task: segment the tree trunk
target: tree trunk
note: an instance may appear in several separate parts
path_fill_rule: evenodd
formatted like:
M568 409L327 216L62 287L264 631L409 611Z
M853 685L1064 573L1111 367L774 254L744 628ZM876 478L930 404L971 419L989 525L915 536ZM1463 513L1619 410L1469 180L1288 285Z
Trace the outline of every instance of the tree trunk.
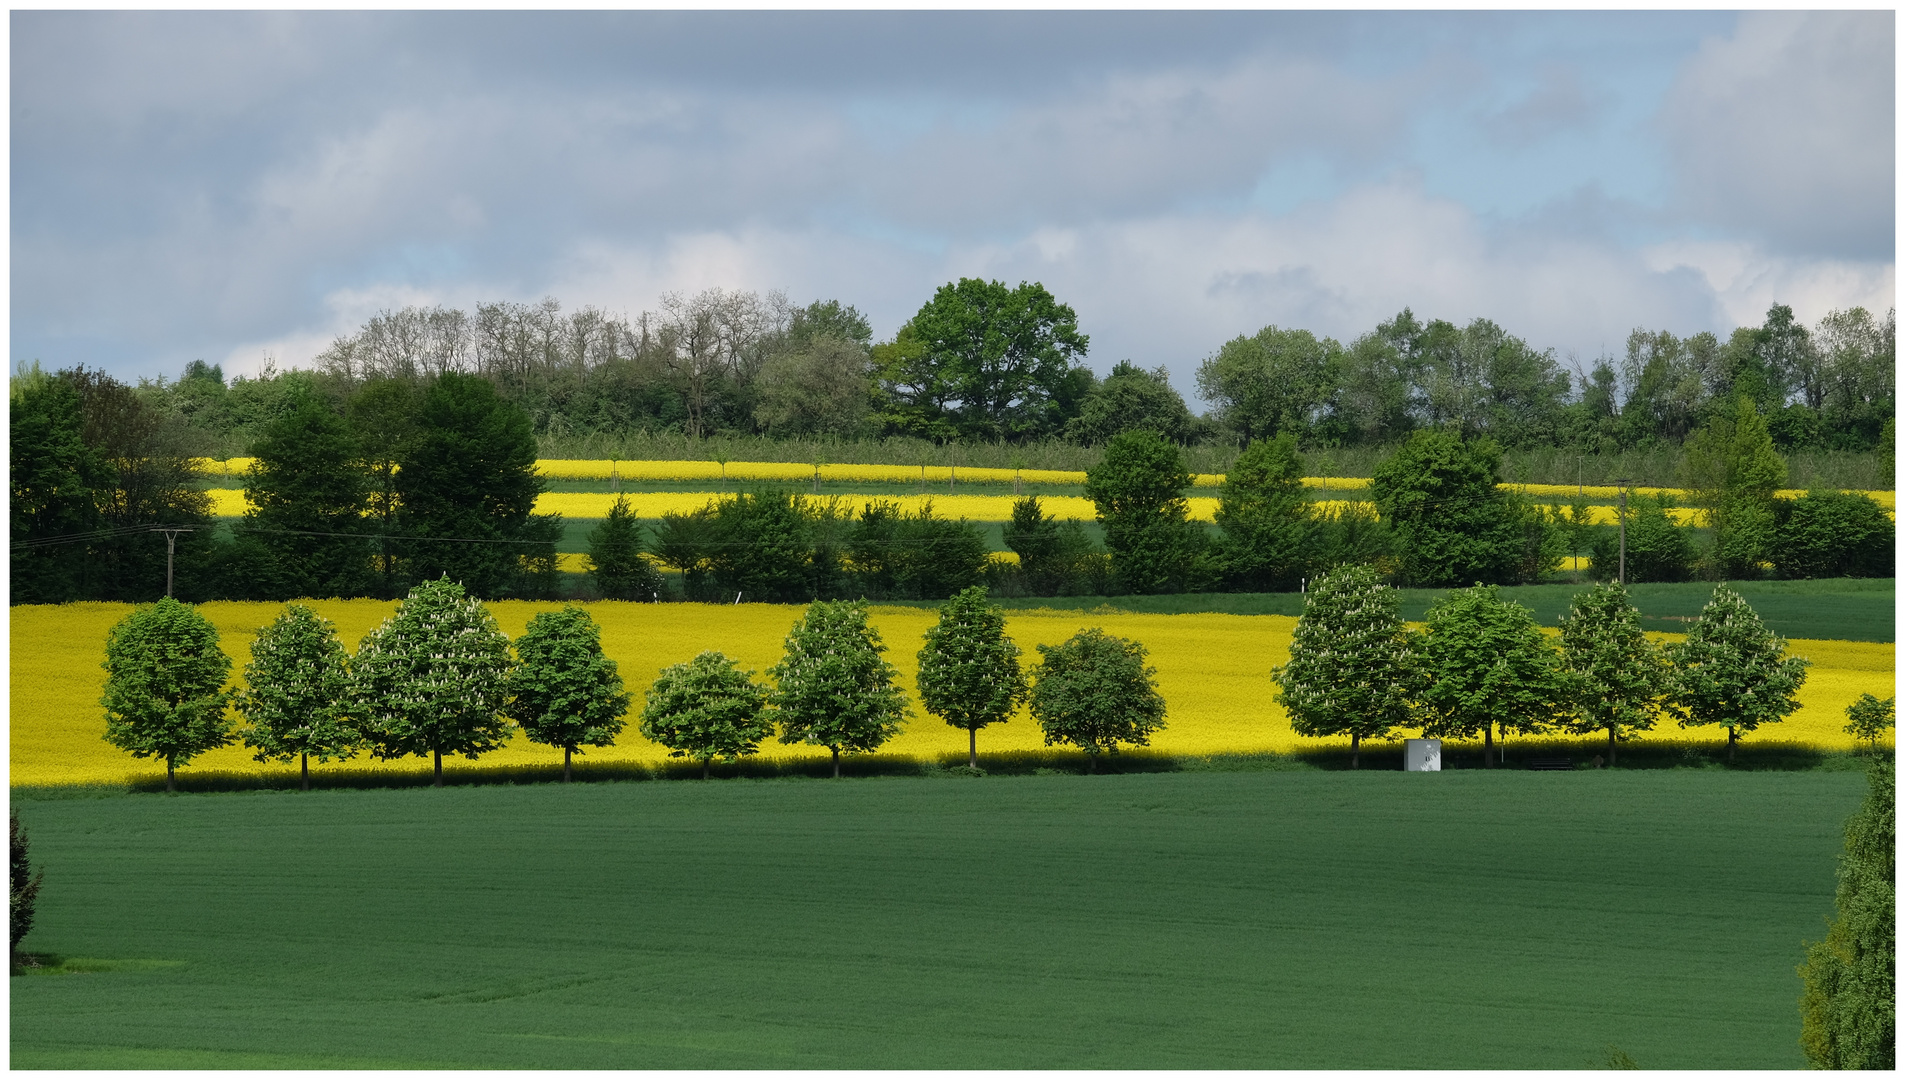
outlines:
M442 758L440 749L434 752L434 777L433 786L440 788L442 785Z
M977 770L976 757L976 727L974 728L969 728L969 769Z
M1735 748L1737 741L1737 727L1728 727L1728 753L1727 760L1729 765L1734 763L1735 759Z
M564 768L563 775L563 783L570 783L572 778L571 769L571 760L572 748L565 746Z
M703 766L702 777L704 781L710 779L710 759L703 757L702 762Z
M1613 767L1616 761L1616 734L1614 725L1609 725L1608 730L1608 743L1609 741L1608 754L1609 766Z
M840 752L838 748L829 748L832 750L833 766L833 778L839 779L841 775L840 770Z
M1485 767L1493 767L1494 762L1493 755L1492 722L1484 725L1485 747L1484 757Z
M1088 753L1088 772L1095 775L1096 771L1097 754L1093 753Z
M1352 749L1351 766L1352 770L1359 770L1359 755L1360 735L1357 733L1352 733Z
M308 792L309 788L308 754L301 754L301 790Z
M171 793L175 791L175 767L172 760L168 758L167 765L167 792Z

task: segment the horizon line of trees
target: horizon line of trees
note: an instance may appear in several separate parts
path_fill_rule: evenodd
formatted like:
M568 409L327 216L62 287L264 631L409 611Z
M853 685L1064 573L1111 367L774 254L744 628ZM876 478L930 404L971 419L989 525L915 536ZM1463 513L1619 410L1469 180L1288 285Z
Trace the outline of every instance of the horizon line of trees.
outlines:
M1620 353L1570 371L1552 349L1539 349L1485 317L1461 325L1404 310L1346 344L1301 328L1270 326L1231 339L1201 361L1193 378L1208 412L1194 414L1164 368L1119 361L1102 378L1083 363L1090 347L1073 310L1039 284L964 279L943 286L889 340L875 342L869 320L850 304L828 299L797 307L783 294L712 289L663 295L657 309L626 318L591 306L565 312L558 301L480 303L470 312L440 306L380 312L316 356L311 366L227 381L219 367L195 360L176 381L141 379L137 392L212 445L246 439L280 410L287 392L318 392L340 401L364 381L395 380L417 385L448 372L483 376L528 414L537 435L649 430L711 435L864 438L907 436L943 442L1057 440L1100 446L1121 431L1144 426L1181 445L1249 442L1288 433L1306 447L1397 444L1419 429L1445 427L1513 449L1556 445L1600 453L1680 443L1743 395L1765 416L1777 447L1865 451L1888 446L1895 409L1896 309L1880 317L1859 307L1832 311L1809 328L1784 304L1773 304L1759 326L1682 337L1664 329L1634 328Z
M311 388L296 391L253 442L254 463L243 480L251 507L220 541L180 430L134 391L98 373L78 369L27 381L11 408L13 602L152 599L168 581L180 597L231 599L400 595L415 583L447 574L483 598L557 596L560 517L534 512L542 490L531 418L485 377L444 370L420 386L399 378L368 379L341 402ZM1556 513L1500 487L1501 447L1454 424L1414 431L1374 472L1370 504L1316 505L1300 486L1306 468L1293 432L1255 438L1227 474L1213 528L1189 519L1183 447L1147 426L1114 434L1084 485L1103 530L1102 547L1079 523L1051 520L1035 496L1019 500L1003 534L1019 565L994 563L980 527L873 498L859 506L763 487L645 526L622 503L589 536L594 590L609 598L658 600L669 591L647 556L681 573L681 598L788 602L849 597L941 599L983 581L1008 594L1056 595L1289 590L1341 563L1368 563L1399 584L1529 583L1555 570L1565 555L1591 552L1594 576L1615 577L1614 529L1591 523L1583 500ZM1682 482L1707 522L1701 531L1675 524L1663 499L1637 501L1629 532L1629 579L1754 578L1767 563L1779 577L1882 576L1890 572L1896 527L1866 496L1819 490L1792 501L1776 497L1788 478L1768 421L1745 394L1688 437ZM175 530L176 553L162 551L153 528Z

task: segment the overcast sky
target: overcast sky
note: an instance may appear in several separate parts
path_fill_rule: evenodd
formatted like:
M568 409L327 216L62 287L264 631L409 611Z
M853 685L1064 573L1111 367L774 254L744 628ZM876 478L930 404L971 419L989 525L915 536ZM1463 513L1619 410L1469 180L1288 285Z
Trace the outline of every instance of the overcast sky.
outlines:
M854 303L887 338L943 283L964 276L1039 281L1076 309L1098 371L1122 359L1169 367L1187 395L1194 366L1225 340L1276 323L1350 340L1402 308L1459 322L1480 316L1584 366L1639 326L1690 333L1757 323L1776 299L1810 322L1834 307L1889 308L1895 297L1893 13L1727 13L150 13L11 13L11 343L14 360L172 378L194 357L222 363L228 374L302 362L383 307L554 298L635 315L668 291L719 286Z

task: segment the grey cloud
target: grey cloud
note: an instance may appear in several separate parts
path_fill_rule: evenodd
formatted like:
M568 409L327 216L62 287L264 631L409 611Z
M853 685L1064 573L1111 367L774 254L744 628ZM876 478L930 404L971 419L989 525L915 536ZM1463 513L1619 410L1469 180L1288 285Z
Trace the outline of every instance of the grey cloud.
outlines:
M1895 166L1895 97L1894 12L1746 13L1731 37L1709 40L1685 66L1659 117L1676 167L1682 209L1698 219L1763 240L1791 252L1890 258L1894 248Z
M1515 103L1483 116L1483 127L1496 141L1513 146L1523 146L1588 126L1598 117L1604 106L1583 82L1578 71L1572 65L1554 64L1542 71L1539 83Z

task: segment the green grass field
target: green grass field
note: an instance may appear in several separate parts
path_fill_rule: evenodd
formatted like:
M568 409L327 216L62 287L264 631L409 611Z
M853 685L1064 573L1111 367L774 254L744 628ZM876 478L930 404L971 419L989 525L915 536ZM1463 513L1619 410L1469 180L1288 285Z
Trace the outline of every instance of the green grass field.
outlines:
M1864 791L1858 772L1263 772L620 783L168 796L13 797L47 875L38 925L22 947L63 957L63 971L12 979L11 1065L16 1068L303 1067L1594 1068L1615 1045L1647 1068L1799 1068L1796 963L1830 911L1839 831Z
M1895 579L1819 579L1795 581L1731 582L1776 633L1792 638L1893 642L1895 635ZM1130 611L1164 613L1221 612L1235 614L1302 615L1304 597L1297 593L1205 593L1150 596L1025 598L997 598L1002 607L1089 610L1104 606ZM1711 597L1714 586L1711 582L1635 584L1628 588L1647 630L1684 633ZM1571 583L1502 587L1502 596L1529 607L1543 626L1554 626L1568 612L1571 598L1588 584ZM1446 589L1400 589L1404 618L1421 620L1432 602L1448 594ZM913 606L938 607L937 603L920 602Z

